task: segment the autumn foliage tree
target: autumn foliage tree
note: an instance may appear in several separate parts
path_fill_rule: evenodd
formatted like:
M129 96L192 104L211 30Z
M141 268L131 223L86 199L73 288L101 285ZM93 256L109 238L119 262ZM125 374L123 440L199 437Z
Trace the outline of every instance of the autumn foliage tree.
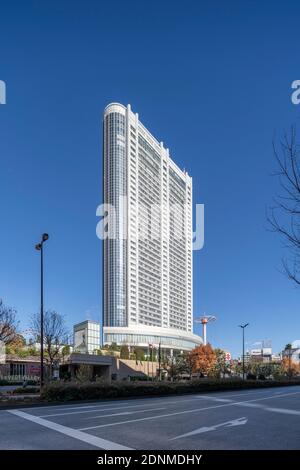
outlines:
M197 373L202 375L206 377L215 365L217 360L216 355L213 349L209 343L206 345L201 345L192 350L190 354L190 359L192 366L193 373Z
M300 372L300 368L298 363L297 365L294 361L287 357L284 357L282 360L281 366L283 374L284 374L291 377L299 375Z
M15 335L12 339L8 341L8 345L11 349L15 351L22 348L26 345L26 341L24 337L20 334L15 334Z

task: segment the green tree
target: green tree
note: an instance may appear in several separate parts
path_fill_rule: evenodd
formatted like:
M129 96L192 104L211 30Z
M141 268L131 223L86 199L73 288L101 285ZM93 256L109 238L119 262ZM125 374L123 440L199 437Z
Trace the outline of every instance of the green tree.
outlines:
M64 345L61 351L62 357L65 358L65 357L70 355L70 347L69 345L65 345L65 347Z
M222 349L216 348L214 351L216 358L216 360L210 371L208 375L213 377L220 378L225 376L226 368L226 353Z
M123 344L121 347L120 352L120 358L123 359L129 359L130 355L129 350L129 348L127 344Z
M15 351L16 356L18 356L20 358L24 358L29 356L30 354L29 350L27 349L21 348L17 348Z
M136 347L134 349L134 354L136 361L143 361L145 360L145 356L144 351L142 348Z
M119 347L116 342L112 342L109 346L108 344L108 350L111 351L115 352L116 351L120 351L121 347L120 349L120 345Z
M83 365L80 365L76 373L76 380L82 383L86 382L91 381L92 377L92 367L93 366L81 364Z

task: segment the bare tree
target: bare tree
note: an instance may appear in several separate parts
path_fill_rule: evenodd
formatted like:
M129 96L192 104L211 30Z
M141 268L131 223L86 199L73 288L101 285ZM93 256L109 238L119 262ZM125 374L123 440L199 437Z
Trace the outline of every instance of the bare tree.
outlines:
M44 312L44 320L43 324L44 332L44 344L43 346L47 354L45 358L48 362L50 367L50 377L52 377L52 372L54 363L58 359L60 352L61 346L67 342L68 338L68 333L67 329L65 325L64 317L60 314L53 310L48 310ZM32 317L31 322L31 328L35 337L36 341L40 341L41 321L39 312Z
M7 343L11 341L15 338L18 323L16 319L16 311L13 309L4 305L2 299L0 299L0 341Z
M274 206L269 209L268 220L273 231L279 233L283 240L285 246L288 250L290 254L290 258L283 258L282 261L284 271L287 276L298 285L300 285L300 147L296 137L296 129L293 125L289 133L285 133L281 141L277 145L273 141L273 150L275 158L277 162L278 170L274 173L279 178L281 189L281 193L274 198Z

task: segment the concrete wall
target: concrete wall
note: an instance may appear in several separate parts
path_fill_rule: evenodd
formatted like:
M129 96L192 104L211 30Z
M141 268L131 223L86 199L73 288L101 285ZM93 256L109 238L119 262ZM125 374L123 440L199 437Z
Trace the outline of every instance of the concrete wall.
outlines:
M126 379L130 376L138 376L145 377L149 375L149 377L155 377L157 373L159 366L158 362L152 362L131 360L115 358L114 359L111 371L112 374L117 374L117 379L120 380Z

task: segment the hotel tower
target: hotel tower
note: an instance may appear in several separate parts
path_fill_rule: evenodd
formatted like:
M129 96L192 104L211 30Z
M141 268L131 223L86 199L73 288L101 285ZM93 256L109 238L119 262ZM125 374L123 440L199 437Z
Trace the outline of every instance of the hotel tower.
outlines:
M192 178L178 167L171 158L168 149L155 139L139 120L139 116L131 111L131 107L116 103L112 103L105 108L103 132L104 174L104 202L107 206L107 236L103 242L103 344L113 343L133 345L148 348L149 344L168 350L187 351L202 343L202 339L193 333L192 243Z

